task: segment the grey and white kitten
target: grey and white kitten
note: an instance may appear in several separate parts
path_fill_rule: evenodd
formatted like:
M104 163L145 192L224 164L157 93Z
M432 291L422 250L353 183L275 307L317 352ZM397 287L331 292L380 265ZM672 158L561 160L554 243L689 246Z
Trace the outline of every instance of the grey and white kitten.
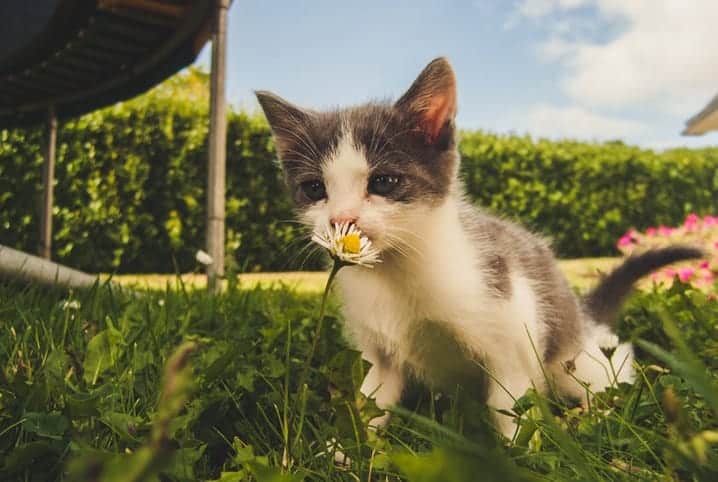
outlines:
M609 326L634 281L654 269L677 260L701 256L696 249L674 247L633 258L606 277L586 299L578 299L560 271L547 241L515 224L487 214L468 203L459 175L459 158L454 121L457 107L455 76L447 60L439 57L428 65L405 94L396 103L374 102L351 108L320 112L300 108L268 92L256 92L271 127L288 186L304 222L316 230L335 222L354 222L381 252L383 263L371 268L356 266L342 268L337 277L348 334L372 365L361 388L383 408L398 404L410 375L431 387L453 391L457 384L498 410L508 410L529 387L547 388L547 376L566 394L585 400L587 391L578 381L585 382L592 391L600 391L612 383L633 380L632 347L627 343L618 344ZM512 418L496 413L497 427L509 438L515 429ZM617 346L611 358L617 381L600 346L610 344ZM376 425L387 423L388 415L372 421ZM485 388L485 368L490 372L487 392Z

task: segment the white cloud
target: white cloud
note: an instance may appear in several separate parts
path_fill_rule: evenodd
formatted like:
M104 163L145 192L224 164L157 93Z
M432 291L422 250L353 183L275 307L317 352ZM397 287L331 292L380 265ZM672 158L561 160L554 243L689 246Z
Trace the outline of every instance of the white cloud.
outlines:
M550 61L557 61L576 54L576 47L574 43L570 42L559 36L552 36L546 41L539 46L538 53L543 60Z
M574 9L582 6L588 3L588 0L522 0L518 5L517 10L520 15L527 17L541 17L560 9Z
M589 109L577 106L562 107L548 104L537 104L530 107L524 112L512 115L504 122L517 132L529 132L532 136L554 138L569 138L587 140L604 140L623 139L627 137L639 136L645 133L647 129L645 125L637 121L608 116L595 112Z
M520 22L522 18L540 19L558 10L567 9L575 9L586 4L591 0L520 0L516 5L515 10L507 19L504 23L503 27L507 30L515 28Z
M634 107L687 117L693 114L718 91L718 58L714 47L718 39L718 0L523 0L517 9L521 16L541 21L547 28L547 38L540 47L539 54L543 59L556 62L563 68L559 79L563 90L576 104L603 109L613 109ZM565 21L572 21L571 11L578 6L590 6L595 10L595 22L602 22L606 26L622 26L621 31L608 41L591 41L566 34ZM586 21L575 14L573 21L579 24Z

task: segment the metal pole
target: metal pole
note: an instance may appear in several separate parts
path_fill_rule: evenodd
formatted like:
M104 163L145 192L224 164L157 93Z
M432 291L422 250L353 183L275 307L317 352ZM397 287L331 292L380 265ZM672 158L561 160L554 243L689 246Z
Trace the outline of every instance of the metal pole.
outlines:
M215 293L221 289L221 279L224 274L225 214L226 129L227 129L225 89L226 59L226 31L229 0L215 0L212 34L212 51L210 85L210 118L207 205L207 231L206 236L207 250L213 261L207 268L208 288Z
M0 281L5 277L41 283L51 285L63 285L73 287L90 287L94 285L98 278L93 275L58 264L27 253L12 249L6 246L0 245Z
M41 217L40 236L40 256L48 260L51 258L52 238L52 218L54 173L56 149L57 125L57 119L54 105L48 108L46 127L46 143L44 152L45 158L43 173L43 179L44 191Z

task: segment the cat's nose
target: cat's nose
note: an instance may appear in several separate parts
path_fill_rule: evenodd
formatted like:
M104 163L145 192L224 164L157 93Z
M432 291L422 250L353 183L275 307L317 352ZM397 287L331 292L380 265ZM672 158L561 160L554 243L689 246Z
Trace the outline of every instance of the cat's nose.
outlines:
M330 218L330 222L332 225L339 224L355 224L357 220L357 216L345 215L338 215Z

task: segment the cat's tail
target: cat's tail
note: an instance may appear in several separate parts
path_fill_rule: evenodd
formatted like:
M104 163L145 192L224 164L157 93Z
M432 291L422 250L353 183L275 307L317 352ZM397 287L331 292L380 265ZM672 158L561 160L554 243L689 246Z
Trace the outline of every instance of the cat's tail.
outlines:
M621 265L605 276L595 288L587 294L584 300L585 307L594 320L602 324L613 325L623 302L632 289L634 283L642 277L661 267L678 261L701 258L706 254L697 248L681 245L674 245L666 248L651 250L639 255L628 257Z

